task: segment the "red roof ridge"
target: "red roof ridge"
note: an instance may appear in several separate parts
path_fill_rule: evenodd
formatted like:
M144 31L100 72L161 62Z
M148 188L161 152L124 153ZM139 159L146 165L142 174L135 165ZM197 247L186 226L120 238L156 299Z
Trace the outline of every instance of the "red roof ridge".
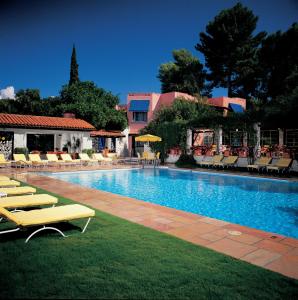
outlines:
M4 125L7 126L11 125L15 127L26 127L33 128L31 127L40 128L71 129L90 130L90 131L95 129L95 127L86 121L81 119L71 118L60 117L44 116L29 115L13 114L0 113L0 127Z

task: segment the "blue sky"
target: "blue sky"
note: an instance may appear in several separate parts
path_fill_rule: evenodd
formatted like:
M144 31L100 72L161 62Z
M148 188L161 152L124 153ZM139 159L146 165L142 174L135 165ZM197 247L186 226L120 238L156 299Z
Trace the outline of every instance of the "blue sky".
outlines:
M160 64L173 60L171 53L173 49L186 48L203 61L201 54L193 48L199 40L199 33L205 30L206 25L223 9L232 7L238 1L228 0L211 0L207 1L199 0L139 0L57 1L33 1L27 0L13 1L1 0L0 5L0 68L0 89L10 86L14 86L16 90L23 88L39 88L43 97L58 95L62 85L68 83L71 51L73 42L76 46L80 79L94 81L97 85L106 89L119 96L122 102L126 101L126 95L130 92L160 92L160 81L156 78ZM253 10L254 14L260 17L256 32L264 30L270 33L279 30L286 31L293 22L298 21L298 0L249 0L240 2ZM222 89L213 90L213 96L226 95L226 91Z

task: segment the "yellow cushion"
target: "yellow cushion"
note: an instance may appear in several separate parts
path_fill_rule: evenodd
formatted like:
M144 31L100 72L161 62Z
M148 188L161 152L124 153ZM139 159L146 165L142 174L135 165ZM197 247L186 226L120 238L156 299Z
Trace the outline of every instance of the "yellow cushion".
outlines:
M45 205L52 205L57 203L58 201L59 200L55 197L47 194L38 194L34 195L30 195L20 196L8 197L0 198L0 206L6 208L17 208L34 206Z
M77 219L93 217L95 215L95 211L85 206L77 204L70 205L66 205L58 207L45 208L28 211L13 213L13 219L9 216L8 218L17 224L21 226L45 225L46 224L55 223L64 221L68 221ZM5 209L0 207L0 212Z
M5 180L3 181L10 180L10 178L6 176L0 176L0 181L2 181Z
M19 195L32 193L36 193L36 189L31 187L25 186L24 187L6 188L0 188L0 192L5 193L9 196L12 195Z
M13 186L20 186L20 182L13 180L9 180L3 181L5 180L1 181L0 182L0 187Z

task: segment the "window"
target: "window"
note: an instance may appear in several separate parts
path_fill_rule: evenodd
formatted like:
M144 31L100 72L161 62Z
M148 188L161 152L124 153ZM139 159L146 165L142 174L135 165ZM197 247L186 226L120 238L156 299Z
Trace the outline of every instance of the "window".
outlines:
M147 112L133 112L133 121L136 122L147 122Z
M54 150L54 135L48 134L27 134L27 147L29 151L29 152L34 151L39 151L43 152L52 151Z
M239 147L243 146L243 139L244 133L240 131L231 131L230 134L230 145L235 147Z
M261 146L268 145L275 145L279 144L279 137L278 130L261 130L261 141L260 139Z
M205 132L204 135L203 141L203 145L210 146L213 144L213 133L211 132Z
M298 145L298 129L287 129L286 132L286 142L285 144L289 147L297 147Z

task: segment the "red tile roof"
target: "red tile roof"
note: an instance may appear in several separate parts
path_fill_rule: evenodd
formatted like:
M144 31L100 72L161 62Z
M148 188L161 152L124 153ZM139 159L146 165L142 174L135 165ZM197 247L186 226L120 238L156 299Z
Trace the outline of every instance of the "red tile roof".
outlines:
M7 127L11 126L12 127L33 128L37 128L58 129L87 130L87 131L96 129L92 125L85 121L81 119L69 118L57 117L35 116L29 115L7 114L0 114L0 127Z
M124 137L126 136L119 131L108 131L102 130L98 130L96 131L92 131L91 130L90 135L96 137L94 136L107 137Z

